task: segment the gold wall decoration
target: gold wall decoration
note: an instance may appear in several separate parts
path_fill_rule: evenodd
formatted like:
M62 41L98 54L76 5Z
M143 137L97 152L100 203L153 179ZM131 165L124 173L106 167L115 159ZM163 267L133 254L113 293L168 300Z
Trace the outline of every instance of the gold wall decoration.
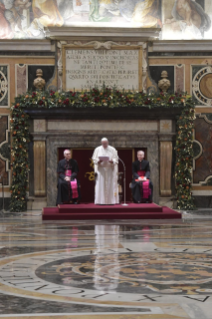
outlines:
M88 178L89 181L94 181L95 179L94 166L93 161L90 157L89 161L90 159L90 165L89 165L92 169L93 170L85 173L85 178Z

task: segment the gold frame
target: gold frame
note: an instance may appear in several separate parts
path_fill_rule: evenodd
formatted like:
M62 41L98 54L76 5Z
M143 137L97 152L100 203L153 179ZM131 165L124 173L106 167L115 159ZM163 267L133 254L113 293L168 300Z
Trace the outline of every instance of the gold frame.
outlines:
M138 63L138 75L139 79L138 84L138 90L141 91L142 91L142 64L143 50L142 46L135 46L137 45L131 46L124 46L126 45L121 46L117 45L113 45L111 48L111 49L118 50L139 50ZM81 50L94 50L94 47L91 45L80 46L68 44L69 45L63 45L62 48L62 57L63 71L63 75L62 80L63 90L67 91L66 82L66 50L72 49ZM72 90L75 88L71 88L67 90ZM106 50L108 49L100 48ZM75 90L78 91L80 90Z

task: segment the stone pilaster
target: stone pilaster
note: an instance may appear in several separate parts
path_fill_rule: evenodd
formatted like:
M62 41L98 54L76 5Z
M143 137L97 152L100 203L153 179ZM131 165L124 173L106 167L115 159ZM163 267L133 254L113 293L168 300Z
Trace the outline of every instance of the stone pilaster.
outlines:
M34 130L33 137L33 143L34 165L34 196L37 197L45 197L46 195L46 135L45 137L46 129L46 120L40 119L42 120L37 120L36 118L33 122L33 132Z
M172 192L171 186L172 174L172 154L173 150L172 137L173 133L172 132L172 121L170 120L160 120L160 173L160 196L168 197L171 196Z
M33 152L34 150L34 195L37 196L42 197L46 195L46 142L44 141L34 141Z
M171 196L171 182L172 162L172 142L166 141L161 141L160 144L160 195L163 196Z

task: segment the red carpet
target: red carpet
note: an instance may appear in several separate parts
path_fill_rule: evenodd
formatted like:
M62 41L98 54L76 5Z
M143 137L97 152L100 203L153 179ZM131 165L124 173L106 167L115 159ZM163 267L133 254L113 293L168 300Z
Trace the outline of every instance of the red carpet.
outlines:
M153 203L149 204L135 204L131 203L127 206L117 205L94 205L92 202L87 204L71 205L60 205L57 207L47 207L43 208L43 214L42 216L43 220L72 220L105 219L181 219L181 214L167 207L162 207L157 205Z

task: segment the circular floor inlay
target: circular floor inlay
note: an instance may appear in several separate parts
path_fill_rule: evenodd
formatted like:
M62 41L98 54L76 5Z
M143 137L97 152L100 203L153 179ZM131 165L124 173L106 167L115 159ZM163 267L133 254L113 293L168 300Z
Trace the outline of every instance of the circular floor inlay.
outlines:
M211 290L212 272L212 257L205 254L196 254L167 252L163 253L149 252L140 253L136 252L128 252L124 253L99 254L75 257L51 262L43 265L36 269L36 276L46 281L57 284L66 286L77 287L83 289L93 289L106 291L114 290L118 292L137 293L148 293L153 290L162 293L170 293L182 294L186 292L191 292L195 290L201 293Z

